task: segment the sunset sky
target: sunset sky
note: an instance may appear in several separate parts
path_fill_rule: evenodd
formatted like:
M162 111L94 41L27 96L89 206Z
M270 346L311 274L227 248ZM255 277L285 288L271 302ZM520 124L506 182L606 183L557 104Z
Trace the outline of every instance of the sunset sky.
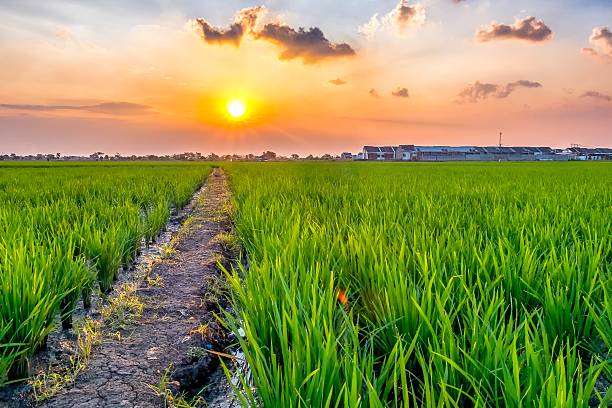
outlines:
M204 153L257 153L270 149L283 154L318 154L360 150L364 144L394 144L495 145L502 130L505 145L612 146L612 0L274 0L257 2L234 0L145 1L105 0L87 2L78 0L1 0L0 13L0 153L39 153L88 154L94 151L128 154L198 151ZM227 114L227 104L237 99L246 105L246 116L236 119Z

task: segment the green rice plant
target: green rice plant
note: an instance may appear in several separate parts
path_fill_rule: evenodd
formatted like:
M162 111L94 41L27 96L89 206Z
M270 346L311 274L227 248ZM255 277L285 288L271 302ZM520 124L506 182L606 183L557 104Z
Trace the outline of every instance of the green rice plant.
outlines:
M145 242L147 246L161 233L170 215L170 208L169 204L166 200L162 200L155 203L152 203L145 207L145 210L142 222Z
M0 326L4 335L0 340L6 352L17 357L9 365L9 371L1 374L0 378L7 377L11 380L25 378L29 372L29 359L38 346L42 343L53 328L53 318L59 307L60 299L57 293L49 288L53 287L52 276L47 272L52 269L53 260L42 252L36 250L36 245L32 241L29 246L6 245L3 249L3 254L0 260Z
M243 406L315 406L538 407L559 406L586 407L592 399L606 401L596 385L598 376L609 376L611 266L612 262L612 174L609 163L456 164L288 163L242 164L226 164L234 196L232 218L250 267L229 272L236 317L227 316L228 324L238 337L251 371L238 390Z
M68 236L65 240L49 242L46 246L46 253L52 260L49 272L51 276L49 291L57 296L59 300L61 321L64 328L70 328L72 315L81 294L84 288L90 287L94 280L95 275L91 269L86 264L85 257L76 255L76 248L73 236Z
M61 320L63 328L71 327L71 316L82 292L85 307L89 307L91 290L96 279L104 293L109 292L121 266L127 266L132 262L145 234L140 217L140 207L152 208L152 214L147 223L152 238L161 231L167 221L171 207L178 209L187 202L193 193L204 181L212 169L208 164L157 163L79 164L61 163L1 163L0 168L0 290L0 385L8 381L23 379L28 373L29 360L36 350L44 347L47 337Z
M99 230L92 231L88 234L86 248L88 258L90 259L97 273L97 280L100 286L102 293L107 294L111 291L113 282L116 280L123 254L123 249L119 237L119 231L115 228L111 227L103 232Z

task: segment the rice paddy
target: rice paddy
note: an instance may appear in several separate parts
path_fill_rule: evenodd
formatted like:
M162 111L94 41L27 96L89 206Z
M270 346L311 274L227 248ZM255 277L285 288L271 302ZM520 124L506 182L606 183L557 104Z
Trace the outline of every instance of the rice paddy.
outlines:
M612 342L612 167L608 164L565 163L515 164L338 164L234 163L227 165L234 197L234 223L249 259L249 267L229 273L237 317L227 317L240 342L250 369L243 377L241 399L243 406L366 407L399 406L448 407L563 407L608 406L612 400L610 347Z
M481 163L463 164L305 163L225 163L221 165L229 175L233 204L229 209L248 265L227 271L233 312L225 314L224 321L235 334L249 369L238 373L243 383L234 390L244 407L570 407L607 406L611 401L612 357L612 168L608 163ZM121 268L130 265L141 245L148 245L164 228L172 211L185 205L211 172L210 164L153 163L24 165L11 163L0 166L0 385L26 377L30 359L58 326L69 327L77 304L88 308L92 293L109 294Z
M148 245L164 228L172 210L182 208L202 184L212 168L205 164L142 163L113 165L105 164L72 164L50 165L9 163L0 166L0 384L27 377L30 358L36 350L44 346L48 335L61 323L65 328L70 327L73 311L82 298L84 308L89 307L92 291L99 291L103 294L109 293L121 267L129 266L143 243Z

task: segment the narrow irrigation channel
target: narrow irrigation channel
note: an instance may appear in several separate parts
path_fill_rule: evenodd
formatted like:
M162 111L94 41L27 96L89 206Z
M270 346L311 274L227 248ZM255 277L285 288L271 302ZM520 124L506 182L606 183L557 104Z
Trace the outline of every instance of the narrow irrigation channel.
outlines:
M226 174L220 169L214 169L201 194L195 198L189 215L174 238L175 244L150 269L146 277L134 282L128 282L108 300L113 310L102 326L99 343L92 352L86 366L74 381L62 388L52 397L34 405L45 407L155 407L166 406L179 395L186 394L188 400L197 393L202 405L230 407L235 406L230 387L220 366L219 356L225 355L226 349L232 342L230 336L219 324L217 318L228 305L224 299L225 285L218 263L229 265L233 239L227 210L230 197Z

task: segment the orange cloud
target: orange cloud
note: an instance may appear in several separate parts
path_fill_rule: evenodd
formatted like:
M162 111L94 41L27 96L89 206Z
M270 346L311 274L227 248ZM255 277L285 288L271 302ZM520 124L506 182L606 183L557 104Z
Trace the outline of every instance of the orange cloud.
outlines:
M512 25L499 24L493 21L489 26L481 28L476 35L478 40L482 42L487 42L497 40L519 40L534 43L546 41L552 38L553 32L542 20L538 20L534 17L527 17L524 19L518 20Z
M347 82L340 78L335 78L337 79L330 80L329 83L333 84L338 86L346 84Z
M407 98L409 97L409 92L407 88L399 87L394 91L393 90L392 95L396 97Z
M0 104L0 108L25 111L46 112L71 110L72 111L83 111L95 113L118 115L135 115L152 113L150 106L125 102L106 102L93 105L46 105L24 104Z

